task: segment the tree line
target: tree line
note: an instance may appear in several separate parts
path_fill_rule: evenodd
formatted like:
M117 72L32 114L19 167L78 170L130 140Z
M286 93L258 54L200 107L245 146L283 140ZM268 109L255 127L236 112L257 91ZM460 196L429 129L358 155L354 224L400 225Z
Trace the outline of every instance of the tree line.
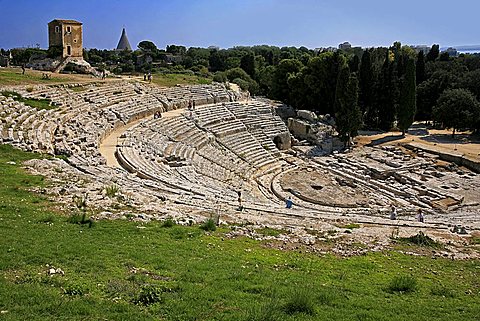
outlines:
M439 45L433 45L427 53L419 52L398 42L389 47L367 48L355 48L333 51L309 49L305 47L278 47L265 45L248 47L235 47L227 49L189 47L170 45L164 50L157 48L152 41L141 41L136 51L124 51L89 49L84 51L84 58L94 66L109 69L115 73L148 72L168 72L193 73L211 78L219 82L231 81L254 95L263 95L273 99L280 100L298 109L312 110L319 114L329 114L336 117L338 133L346 143L361 129L377 129L388 131L395 127L404 133L414 120L422 121L431 120L452 129L480 129L480 55L462 55L453 58L446 53L440 53ZM14 63L19 64L29 59L28 54L39 54L39 48L28 52L14 52Z

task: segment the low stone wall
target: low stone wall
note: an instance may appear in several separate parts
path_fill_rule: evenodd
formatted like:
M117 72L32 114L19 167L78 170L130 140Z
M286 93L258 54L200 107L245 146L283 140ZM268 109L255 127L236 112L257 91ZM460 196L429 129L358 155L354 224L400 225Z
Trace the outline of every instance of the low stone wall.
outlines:
M407 148L412 149L416 149L424 151L433 154L438 155L440 159L450 162L454 163L460 166L464 166L469 169L477 173L480 173L480 161L471 158L462 154L456 154L440 151L434 148L431 148L425 145L416 143L410 143L403 145Z

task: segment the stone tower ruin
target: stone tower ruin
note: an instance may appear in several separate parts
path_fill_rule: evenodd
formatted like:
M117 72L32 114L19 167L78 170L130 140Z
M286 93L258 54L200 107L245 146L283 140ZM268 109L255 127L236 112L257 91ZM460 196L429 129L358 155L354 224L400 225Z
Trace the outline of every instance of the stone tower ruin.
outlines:
M48 23L49 41L49 50L58 50L58 55L64 58L70 57L75 58L83 58L82 29L82 23L75 20L61 19L55 19Z

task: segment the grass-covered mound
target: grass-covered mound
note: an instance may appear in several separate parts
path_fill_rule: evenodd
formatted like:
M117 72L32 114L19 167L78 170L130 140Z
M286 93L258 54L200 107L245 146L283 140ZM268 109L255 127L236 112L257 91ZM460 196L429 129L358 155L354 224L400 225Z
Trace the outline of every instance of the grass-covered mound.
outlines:
M28 175L19 167L22 161L39 155L23 153L6 146L0 146L0 320L292 320L478 320L480 315L480 261L456 261L409 256L394 252L378 253L344 259L328 255L323 257L291 251L268 249L260 242L245 238L229 239L225 237L226 227L207 232L198 226L182 227L170 221L141 224L124 220L98 222L94 225L71 223L72 213L55 214L50 208L53 203L26 190L34 186L48 188L40 177Z

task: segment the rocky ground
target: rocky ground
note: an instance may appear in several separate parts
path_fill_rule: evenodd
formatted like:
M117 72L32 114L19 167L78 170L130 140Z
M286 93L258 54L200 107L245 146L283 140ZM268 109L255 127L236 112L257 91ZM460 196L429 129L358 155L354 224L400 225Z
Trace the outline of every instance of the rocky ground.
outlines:
M77 199L84 197L87 204L87 212L94 220L109 219L125 219L137 221L141 224L147 223L151 220L164 220L170 217L179 224L196 224L204 221L207 217L219 215L219 223L230 229L225 238L248 237L265 241L265 246L286 250L293 250L321 254L330 253L344 257L355 255L362 255L370 251L381 251L393 249L414 255L425 255L435 257L446 257L454 259L480 258L479 231L471 230L465 235L454 233L446 226L439 227L431 224L417 224L400 220L383 223L359 223L355 218L341 217L334 219L317 219L305 217L292 217L280 216L270 213L246 209L241 212L234 206L223 205L211 210L204 210L181 204L176 204L169 200L162 200L151 195L118 189L115 193L108 192L108 187L77 170L61 159L36 159L25 162L26 168L32 173L46 176L49 183L47 187L37 191L54 200L58 211L64 215L77 211ZM399 239L417 235L420 231L440 244L434 247L406 246Z

